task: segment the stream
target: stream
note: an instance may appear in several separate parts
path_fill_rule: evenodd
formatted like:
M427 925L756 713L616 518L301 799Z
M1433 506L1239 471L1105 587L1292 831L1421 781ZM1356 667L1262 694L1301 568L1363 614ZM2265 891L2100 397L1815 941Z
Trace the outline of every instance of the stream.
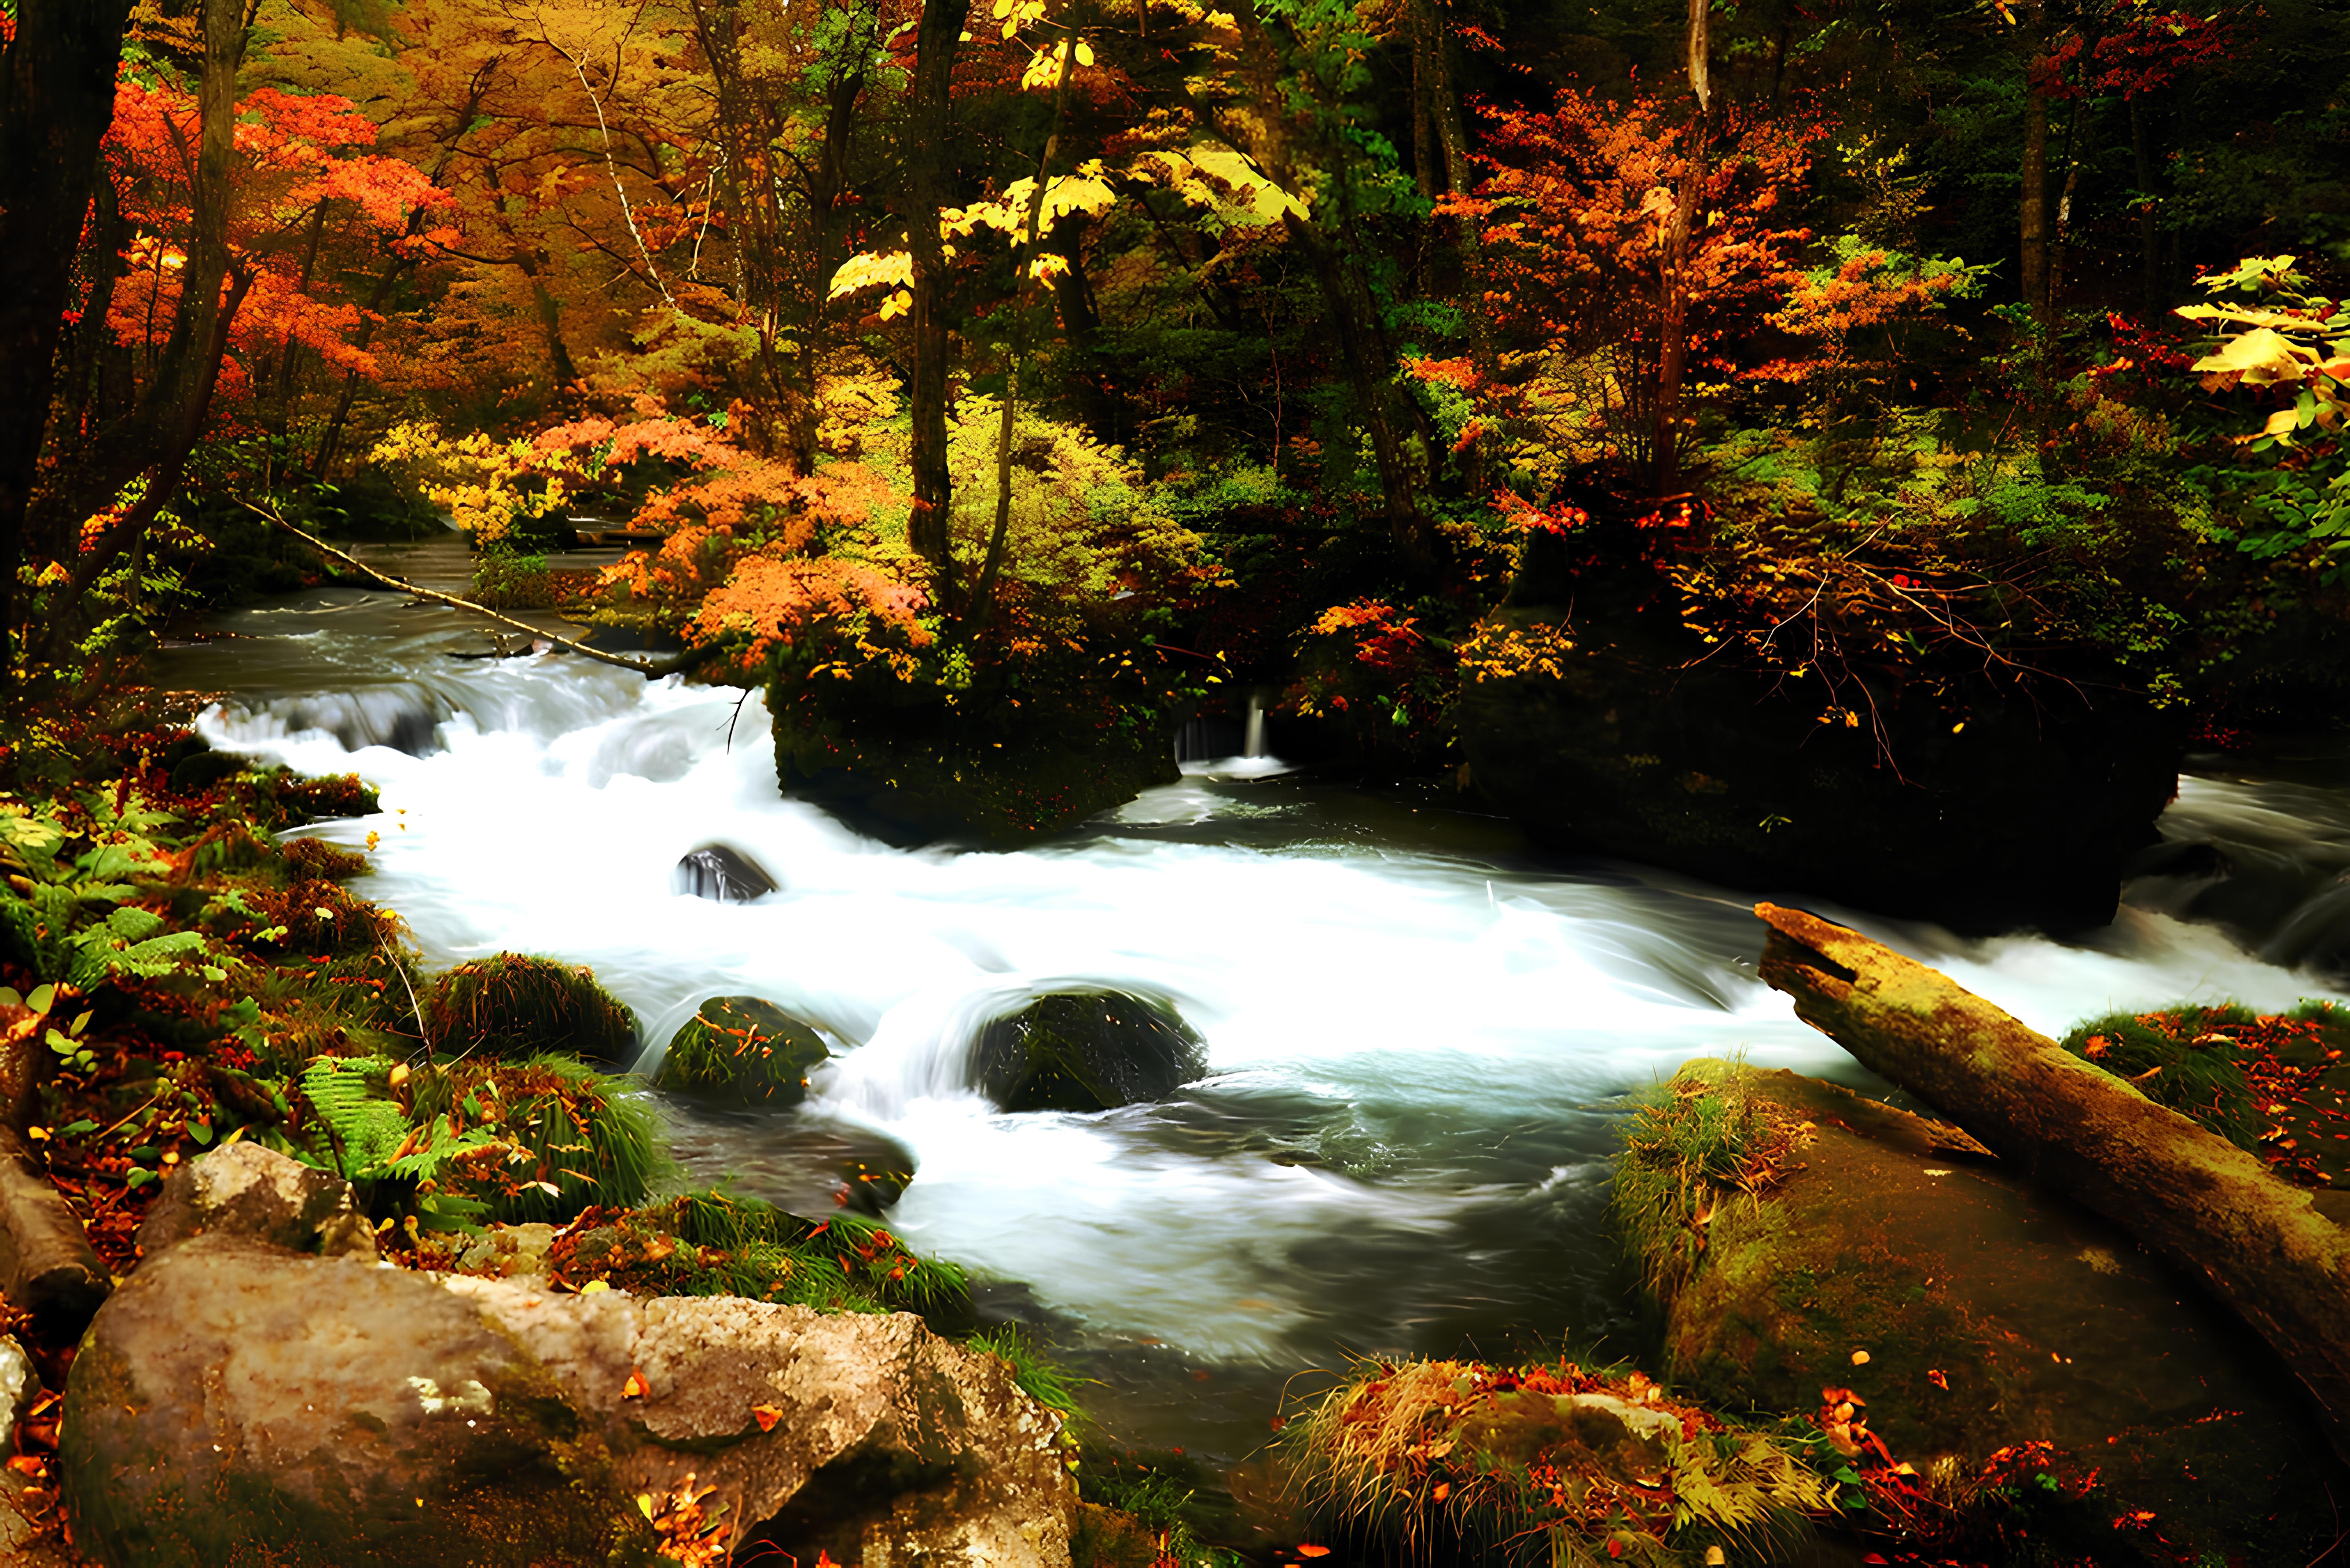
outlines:
M2335 993L2350 928L2350 773L2335 752L2197 762L2115 924L2061 942L2028 932L1978 941L1824 903L1797 888L1729 890L1640 867L1536 851L1510 826L1434 791L1367 790L1261 757L1186 763L1181 778L1067 836L1017 852L889 848L776 792L766 714L756 694L656 681L562 653L491 659L479 621L397 595L334 588L242 610L165 657L161 685L200 695L211 742L317 774L356 770L380 790L382 815L303 830L354 846L377 833L376 872L354 886L405 918L430 967L513 948L588 964L641 1019L650 1072L660 1046L710 995L756 993L817 1024L838 1052L800 1109L732 1113L664 1104L683 1175L821 1213L816 1156L848 1127L885 1131L920 1159L890 1228L972 1271L983 1315L1030 1323L1087 1378L1086 1402L1121 1441L1234 1463L1262 1446L1283 1396L1351 1356L1634 1347L1621 1276L1603 1224L1610 1158L1631 1093L1692 1055L1731 1053L1871 1088L1869 1076L1755 979L1757 897L1801 903L1895 943L2048 1033L2105 1010L2229 996L2265 1008ZM1082 981L1168 997L1206 1039L1212 1074L1168 1101L1096 1115L998 1114L962 1087L962 1056L981 1025L1026 995ZM752 903L718 904L676 891L678 859L711 843L747 855L781 885ZM428 587L463 587L469 565L458 539L375 552Z

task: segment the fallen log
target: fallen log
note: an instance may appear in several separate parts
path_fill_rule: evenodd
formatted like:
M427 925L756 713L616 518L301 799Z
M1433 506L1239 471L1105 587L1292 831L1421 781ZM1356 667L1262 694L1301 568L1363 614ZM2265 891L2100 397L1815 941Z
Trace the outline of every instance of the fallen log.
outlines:
M1760 968L1763 981L1793 997L1797 1015L1837 1042L1867 1068L1914 1094L1981 1140L2004 1163L2120 1224L2150 1248L2203 1280L2213 1294L2269 1342L2316 1397L2337 1455L2350 1462L2350 1232L2318 1213L2308 1192L2277 1179L2258 1158L2085 1061L1934 971L1852 930L1805 913L1762 903L1755 913L1771 928Z
M77 1338L111 1292L112 1277L89 1243L82 1226L44 1172L29 1144L13 1128L0 1127L0 1292L10 1305L31 1313L47 1333L60 1338Z

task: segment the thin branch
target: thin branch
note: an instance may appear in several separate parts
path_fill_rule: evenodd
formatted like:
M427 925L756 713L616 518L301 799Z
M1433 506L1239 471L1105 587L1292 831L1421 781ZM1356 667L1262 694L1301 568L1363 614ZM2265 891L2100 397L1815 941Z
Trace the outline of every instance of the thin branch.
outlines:
M417 586L378 569L310 535L271 509L245 501L243 506L328 556L387 586L421 598L473 613L592 659L634 671L651 679L686 670L714 656L720 649L714 643L690 649L666 659L642 662L593 648L469 600Z

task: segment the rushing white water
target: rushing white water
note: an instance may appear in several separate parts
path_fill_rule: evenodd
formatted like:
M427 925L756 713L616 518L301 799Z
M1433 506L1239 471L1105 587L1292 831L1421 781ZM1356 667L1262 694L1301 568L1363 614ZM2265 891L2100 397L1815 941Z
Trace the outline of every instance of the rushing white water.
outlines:
M1077 836L1016 853L889 849L777 793L760 701L548 656L461 665L417 643L354 683L359 655L321 647L320 691L232 700L201 722L213 742L317 773L355 769L380 787L382 815L315 829L347 844L379 836L365 892L400 913L432 963L511 948L584 961L641 1016L650 1054L708 995L754 992L810 1019L839 1045L808 1116L887 1130L918 1155L920 1173L891 1217L897 1230L990 1277L1024 1282L1037 1303L1105 1343L1165 1344L1203 1362L1294 1365L1331 1349L1444 1348L1463 1334L1592 1330L1614 1313L1596 1226L1617 1096L1695 1054L1742 1052L1755 1062L1857 1077L1852 1064L1753 979L1752 898L1616 866L1571 873L1523 854L1491 823L1321 788L1266 763L1201 764ZM997 1115L963 1087L962 1054L981 1024L1026 994L1076 982L1125 986L1172 999L1207 1041L1214 1075L1171 1104L1094 1116ZM2220 994L2278 1006L2324 988L2250 954L2216 927L2137 907L2086 943L2022 935L1970 943L1808 902L1895 940L2043 1030L2105 1009ZM680 856L714 841L746 854L782 885L753 903L720 904L671 891ZM733 1125L726 1145L751 1166L774 1117ZM2197 790L2181 809L2255 810Z

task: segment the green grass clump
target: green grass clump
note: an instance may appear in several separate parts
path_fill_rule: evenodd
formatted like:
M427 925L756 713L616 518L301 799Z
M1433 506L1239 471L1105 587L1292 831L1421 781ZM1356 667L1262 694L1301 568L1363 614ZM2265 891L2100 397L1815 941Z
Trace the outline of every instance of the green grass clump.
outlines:
M1082 1507L1071 1537L1073 1568L1152 1568L1170 1562L1185 1568L1235 1568L1244 1561L1235 1552L1208 1545L1202 1534L1223 1532L1234 1523L1228 1503L1210 1501L1221 1495L1215 1480L1200 1461L1177 1453L1107 1448L1089 1441L1083 1449L1077 1477Z
M589 970L545 958L508 952L459 965L440 976L424 1005L426 1025L436 1054L516 1060L557 1052L593 1061L625 1063L633 1055L639 1033L629 1010L598 984Z
M2254 1149L2263 1126L2250 1082L2231 1052L2215 1044L2196 1044L2255 1021L2249 1009L2231 1004L2214 1007L2180 1007L2142 1015L2118 1012L2074 1025L2060 1042L2066 1051L2132 1083L2147 1097L2187 1116L2242 1148Z
M1727 1191L1760 1192L1777 1179L1783 1159L1802 1140L1801 1117L1752 1091L1752 1074L1741 1064L1702 1059L1685 1064L1670 1082L1649 1094L1634 1116L1617 1162L1609 1212L1651 1296L1668 1303L1688 1279L1704 1248L1704 1227L1713 1207Z
M1290 1424L1281 1446L1292 1467L1291 1488L1318 1521L1325 1539L1348 1542L1377 1560L1472 1562L1559 1568L1697 1568L1715 1548L1732 1563L1779 1561L1809 1536L1814 1520L1837 1515L1840 1464L1824 1438L1733 1425L1672 1397L1638 1374L1617 1376L1564 1362L1513 1367L1435 1360L1361 1364Z
M845 1214L813 1222L755 1199L714 1190L688 1191L568 1240L560 1272L576 1282L599 1277L619 1288L651 1293L701 1295L728 1294L830 1311L931 1311L967 1301L968 1281L957 1265L915 1253L880 1225Z
M1063 1417L1066 1422L1075 1423L1082 1414L1076 1392L1076 1377L1013 1324L1006 1324L973 1334L966 1342L967 1347L994 1355L1012 1370L1016 1384L1045 1407Z
M499 1223L567 1222L593 1205L627 1208L641 1201L668 1166L656 1117L641 1096L571 1057L548 1054L520 1062L462 1061L417 1070L406 1084L411 1121L446 1139L473 1132L492 1141L457 1156L430 1179L439 1193L483 1205L480 1219Z
M655 1078L656 1087L701 1095L743 1105L795 1106L806 1096L808 1072L829 1057L827 1047L811 1027L761 999L744 996L713 997L702 1003L695 1015L671 1037Z

